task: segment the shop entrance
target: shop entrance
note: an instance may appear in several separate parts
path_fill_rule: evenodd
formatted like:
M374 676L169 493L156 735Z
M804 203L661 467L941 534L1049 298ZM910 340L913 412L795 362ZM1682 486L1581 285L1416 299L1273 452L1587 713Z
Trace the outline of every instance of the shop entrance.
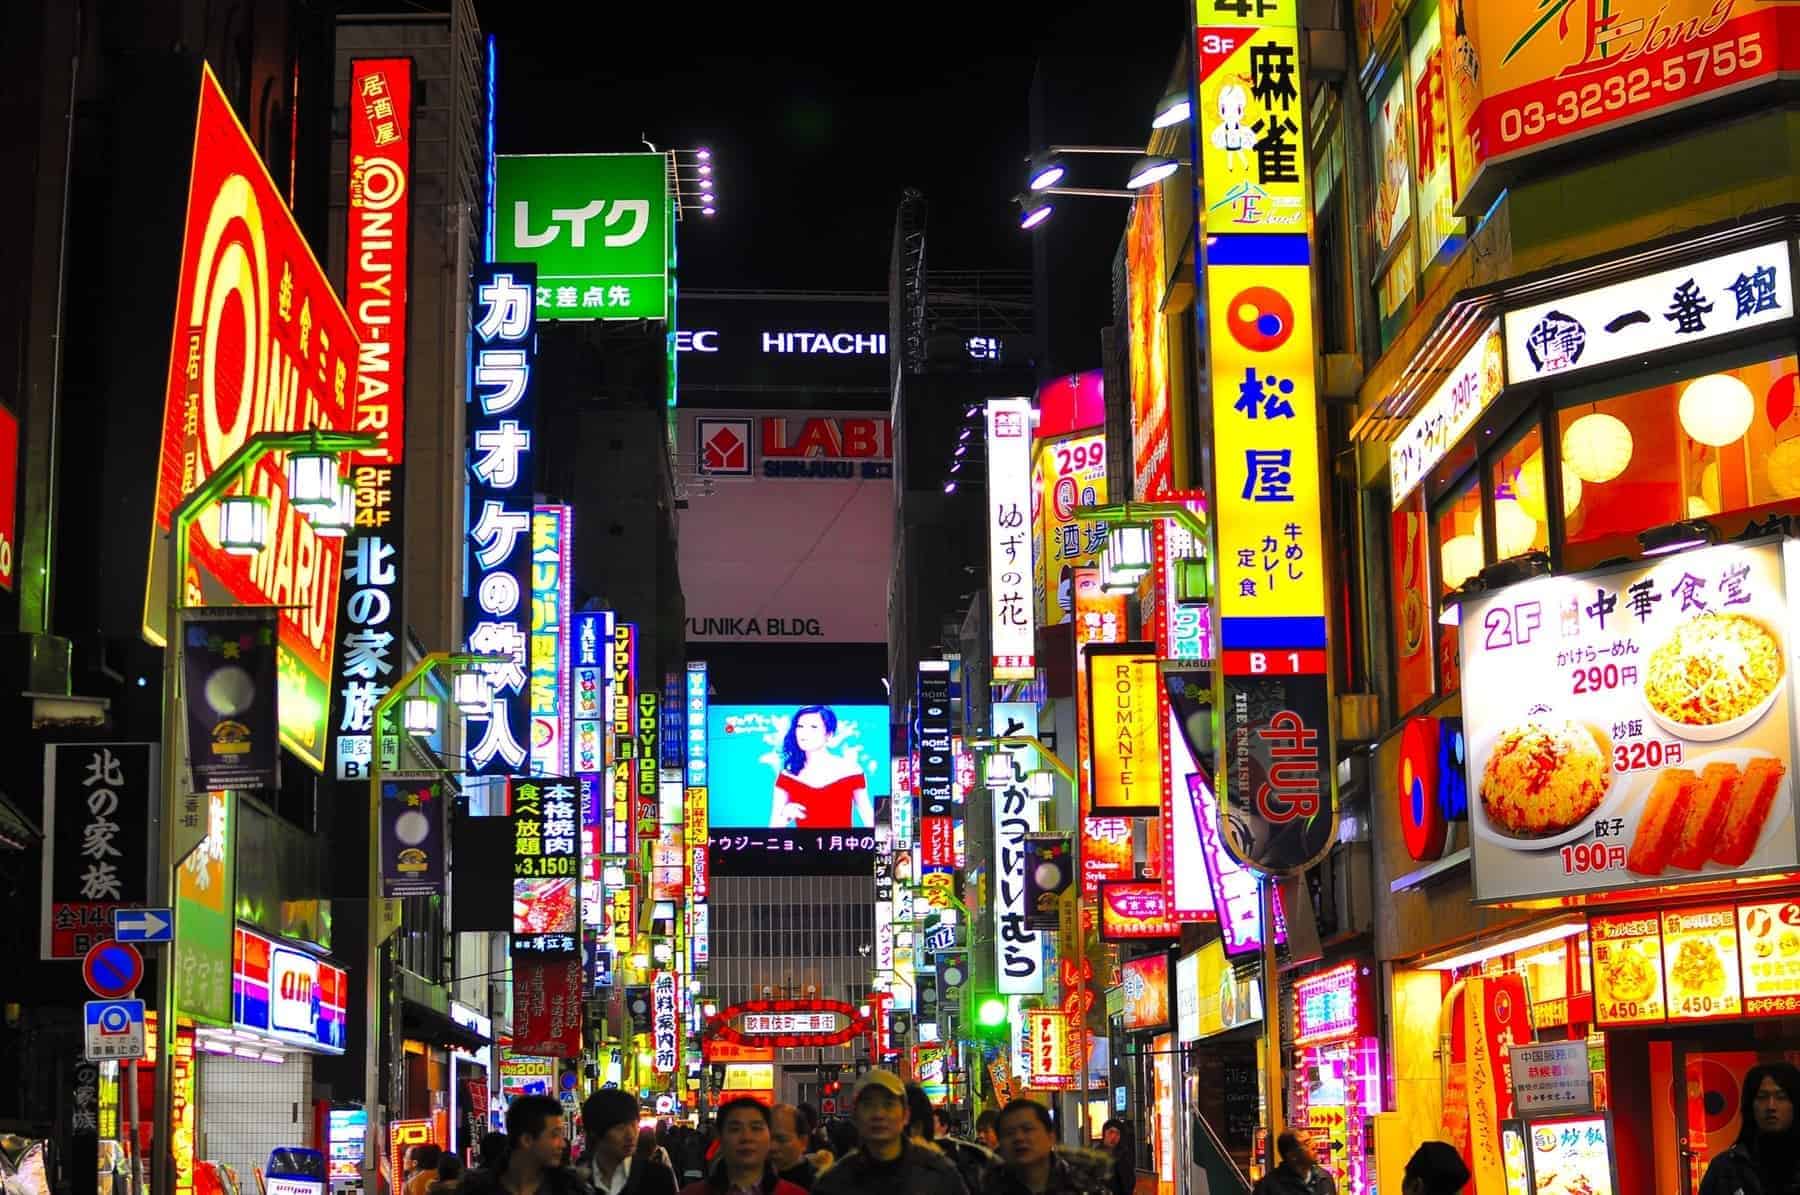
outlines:
M1656 1092L1653 1108L1654 1155L1656 1160L1657 1195L1697 1195L1707 1165L1735 1142L1742 1114L1741 1091L1744 1076L1756 1063L1781 1058L1800 1060L1800 1038L1772 1042L1751 1031L1723 1027L1709 1032L1704 1040L1656 1041L1650 1043L1652 1074Z

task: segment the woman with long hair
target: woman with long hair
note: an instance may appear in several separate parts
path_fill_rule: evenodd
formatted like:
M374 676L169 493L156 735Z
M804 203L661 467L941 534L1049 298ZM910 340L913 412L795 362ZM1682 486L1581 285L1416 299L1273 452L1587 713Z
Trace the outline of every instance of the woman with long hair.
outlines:
M854 763L831 750L840 722L830 706L814 705L797 709L781 742L781 772L775 783L770 828L832 828L871 827L874 823L872 802L865 775Z

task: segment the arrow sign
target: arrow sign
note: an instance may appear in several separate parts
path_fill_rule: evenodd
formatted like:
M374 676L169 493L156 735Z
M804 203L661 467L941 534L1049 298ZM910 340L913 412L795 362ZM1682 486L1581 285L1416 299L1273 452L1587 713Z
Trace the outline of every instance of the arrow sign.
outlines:
M103 1001L114 1000L127 996L136 988L143 976L143 958L135 947L110 940L105 940L92 946L83 960L83 977L90 990Z
M114 910L114 928L116 941L125 942L157 943L173 941L173 912L167 908L120 908Z

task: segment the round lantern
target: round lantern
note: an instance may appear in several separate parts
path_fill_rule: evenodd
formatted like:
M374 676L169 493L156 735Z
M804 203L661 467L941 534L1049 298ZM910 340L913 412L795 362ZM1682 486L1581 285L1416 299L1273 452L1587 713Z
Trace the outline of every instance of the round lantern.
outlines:
M1541 522L1547 521L1547 504L1545 468L1542 453L1538 452L1529 457L1521 467L1513 485L1519 509L1534 520ZM1562 512L1566 519L1581 502L1581 479L1565 461L1560 465L1562 497Z
M1720 448L1743 437L1755 415L1755 399L1747 385L1735 376L1721 373L1705 375L1689 383L1682 392L1678 406L1679 419L1687 434L1700 443Z
M1507 559L1531 550L1537 537L1538 522L1522 510L1520 502L1502 499L1495 502L1496 533L1496 551L1499 559Z
M1628 466L1632 458L1633 442L1629 428L1617 417L1594 411L1577 419L1563 433L1563 460L1583 481L1597 483L1607 482L1619 476Z
M1776 494L1785 499L1800 497L1800 437L1791 437L1776 444L1765 459L1764 466L1770 484Z
M1701 519L1711 517L1717 513L1716 509L1702 497L1696 496L1689 496L1686 503L1686 517L1690 519Z
M1475 534L1463 534L1454 537L1443 543L1440 552L1441 576L1445 589L1456 589L1483 567L1483 552L1479 536Z

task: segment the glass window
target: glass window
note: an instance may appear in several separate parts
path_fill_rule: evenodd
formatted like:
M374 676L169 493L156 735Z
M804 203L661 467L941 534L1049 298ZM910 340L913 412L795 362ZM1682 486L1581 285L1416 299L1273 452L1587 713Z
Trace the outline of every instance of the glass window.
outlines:
M1442 691L1449 692L1460 686L1459 649L1459 631L1457 625L1447 625L1442 622L1443 598L1481 570L1485 562L1481 521L1481 493L1473 474L1467 481L1437 506L1433 518L1433 543L1437 560L1437 603L1432 612L1437 626L1437 669Z
M1494 494L1495 542L1496 559L1504 560L1534 550L1547 550L1549 545L1541 436L1539 428L1533 423L1491 465L1491 478Z

